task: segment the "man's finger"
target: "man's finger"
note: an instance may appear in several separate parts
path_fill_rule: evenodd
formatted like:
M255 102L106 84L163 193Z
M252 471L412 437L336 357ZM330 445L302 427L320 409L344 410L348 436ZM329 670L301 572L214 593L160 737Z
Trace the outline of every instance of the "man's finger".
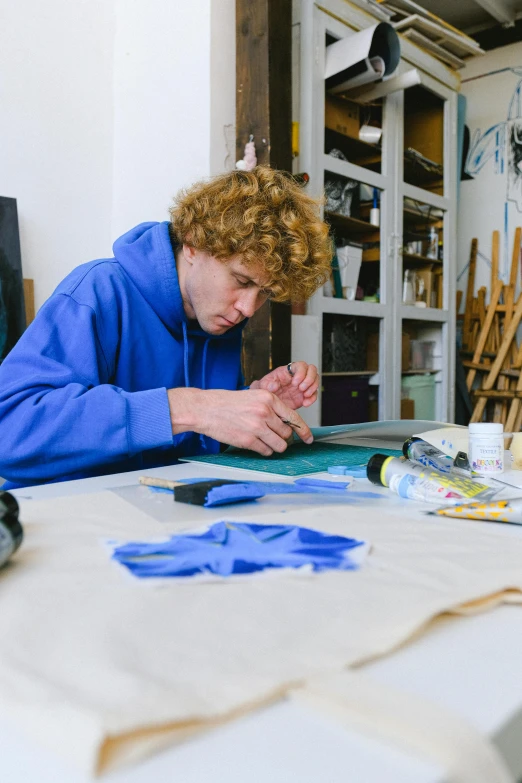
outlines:
M316 393L319 386L319 379L317 378L315 382L313 382L311 386L305 391L304 392L304 397L310 397Z
M289 425L299 437L303 441L308 444L313 443L313 437L310 429L306 423L296 411L285 406L275 395L273 404L274 410L278 417L283 420L288 421Z
M317 392L315 392L312 397L305 397L303 401L302 407L308 407L315 403L317 399Z
M259 438L274 452L281 453L285 451L288 445L288 441L292 434L291 428L283 423L275 414L272 420L272 418L267 421L267 426L265 432ZM275 421L277 419L279 423Z
M296 361L292 363L292 369L293 373L292 380L292 386L297 387L303 382L306 376L308 366L306 362Z
M313 365L309 365L304 379L299 386L300 391L306 391L313 383L317 381L318 377L317 368Z

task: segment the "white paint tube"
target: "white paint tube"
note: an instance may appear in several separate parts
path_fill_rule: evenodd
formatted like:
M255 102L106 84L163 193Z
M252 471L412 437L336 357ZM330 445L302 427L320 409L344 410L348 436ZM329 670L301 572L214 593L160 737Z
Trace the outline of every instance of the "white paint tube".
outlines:
M424 467L405 460L380 454L375 454L370 458L367 468L367 475L369 480L378 485L388 487L402 497L419 501L453 505L476 499L483 501L487 500L500 491L498 487L493 488L469 478L441 473L428 467Z

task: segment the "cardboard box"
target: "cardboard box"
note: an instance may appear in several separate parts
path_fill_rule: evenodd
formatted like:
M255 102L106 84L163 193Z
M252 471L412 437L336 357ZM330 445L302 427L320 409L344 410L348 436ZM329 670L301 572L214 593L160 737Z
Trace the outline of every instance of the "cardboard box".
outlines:
M358 138L360 126L359 110L359 106L353 102L339 99L326 95L325 102L325 127L347 136Z
M415 404L413 399L406 399L401 399L401 404L400 419L415 419Z
M403 371L411 369L410 368L411 338L409 332L402 331L401 350L401 368Z
M378 372L379 368L379 332L373 332L368 334L366 348L366 369L370 371Z
M434 290L432 296L434 295L436 299L436 303L434 306L439 309L442 309L443 305L443 274L441 268L437 268L434 273L434 284L433 288Z

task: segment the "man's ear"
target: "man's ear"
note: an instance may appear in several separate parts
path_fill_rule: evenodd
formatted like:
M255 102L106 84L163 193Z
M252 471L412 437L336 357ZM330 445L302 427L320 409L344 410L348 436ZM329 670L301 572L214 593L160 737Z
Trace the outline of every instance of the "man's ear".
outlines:
M185 258L188 263L192 264L194 261L196 253L197 252L195 248L187 244L183 244L183 253Z

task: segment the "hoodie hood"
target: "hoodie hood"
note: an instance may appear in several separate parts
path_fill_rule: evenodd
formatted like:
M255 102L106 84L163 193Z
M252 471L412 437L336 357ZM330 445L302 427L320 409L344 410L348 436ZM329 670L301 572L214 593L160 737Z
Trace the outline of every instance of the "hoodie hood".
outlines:
M144 298L171 332L175 334L181 334L185 331L192 336L200 336L218 340L228 339L246 326L247 319L221 335L210 335L189 321L185 313L177 273L175 256L169 233L169 221L163 222L148 222L142 223L127 232L115 241L113 247L114 257L132 280Z
M183 322L187 323L178 282L174 253L170 240L168 222L147 222L138 225L117 239L113 246L114 257L132 280L144 298L171 332L181 333Z

